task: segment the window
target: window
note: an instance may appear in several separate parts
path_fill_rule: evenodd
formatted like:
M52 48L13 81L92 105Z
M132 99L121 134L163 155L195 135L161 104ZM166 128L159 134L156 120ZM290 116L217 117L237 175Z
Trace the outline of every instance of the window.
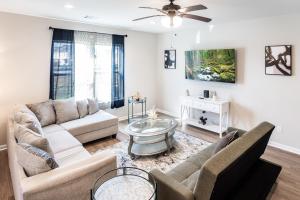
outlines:
M100 101L105 102L111 102L111 74L112 40L112 36L110 35L82 32L75 32L75 86L75 99L96 98Z
M50 88L50 99L58 99L69 98L74 96L74 31L65 30L57 29L53 34L52 48L51 55L52 56L51 63Z
M69 53L72 46L70 43L57 43L53 45L55 50L54 59L54 81L57 83L58 87L56 91L56 96L59 98L63 98L66 96L72 96L72 84L67 84L69 85L68 87L64 87L65 83L68 82L72 82L72 70L73 72L71 54Z
M73 97L78 100L80 99L95 98L102 102L110 103L111 108L118 108L124 106L124 36L77 31L58 29L53 29L53 35L51 57L50 95L50 99L63 99Z

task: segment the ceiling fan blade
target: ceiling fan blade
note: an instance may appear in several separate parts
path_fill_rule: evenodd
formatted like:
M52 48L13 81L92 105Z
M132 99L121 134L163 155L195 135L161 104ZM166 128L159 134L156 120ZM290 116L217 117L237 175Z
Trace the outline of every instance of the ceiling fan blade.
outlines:
M154 16L150 16L139 18L132 20L133 21L137 21L150 18L157 17L164 16L166 15L152 15Z
M166 12L164 10L156 8L148 7L140 7L138 8L146 9L155 10L163 13L166 14Z
M185 12L183 13L188 12L200 10L204 10L208 8L207 7L203 5L199 4L201 5L196 5L183 8L179 9L179 12Z
M189 14L181 14L183 15L179 15L182 17L192 19L201 21L206 22L210 22L212 19L200 16Z
M149 9L159 10L161 9L150 7L140 7L138 8Z

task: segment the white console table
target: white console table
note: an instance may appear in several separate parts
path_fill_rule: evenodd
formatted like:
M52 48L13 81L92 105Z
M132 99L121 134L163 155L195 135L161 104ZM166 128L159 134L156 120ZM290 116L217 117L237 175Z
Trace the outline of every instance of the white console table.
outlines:
M227 101L222 100L202 99L198 98L200 97L190 96L184 96L182 97L181 98L181 122L184 123L204 129L214 132L219 133L219 136L222 137L222 133L226 131L228 127L229 119L229 104L231 104ZM214 123L209 119L207 120L207 124L203 125L203 124L199 122L200 120L193 117L191 113L192 108L193 109L213 113L218 115L218 124ZM185 114L187 114L187 118L183 119Z

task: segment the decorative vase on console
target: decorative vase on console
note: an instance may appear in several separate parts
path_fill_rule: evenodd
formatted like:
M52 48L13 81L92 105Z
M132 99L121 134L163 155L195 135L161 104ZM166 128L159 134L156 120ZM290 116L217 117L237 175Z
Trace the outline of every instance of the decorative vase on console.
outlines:
M217 96L216 92L213 92L212 99L213 101L217 101Z

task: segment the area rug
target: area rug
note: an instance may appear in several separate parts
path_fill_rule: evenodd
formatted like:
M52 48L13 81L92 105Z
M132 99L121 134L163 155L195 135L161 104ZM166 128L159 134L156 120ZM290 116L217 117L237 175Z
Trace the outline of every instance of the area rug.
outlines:
M149 171L155 168L165 172L173 168L190 157L191 156L196 154L203 150L204 148L208 147L211 143L181 132L176 131L174 135L175 142L171 151L170 156L163 153L153 156L139 157L133 160L130 157L127 152L128 146L128 140L120 142L99 150L110 150L114 152L117 156L117 167L136 167L144 170Z

